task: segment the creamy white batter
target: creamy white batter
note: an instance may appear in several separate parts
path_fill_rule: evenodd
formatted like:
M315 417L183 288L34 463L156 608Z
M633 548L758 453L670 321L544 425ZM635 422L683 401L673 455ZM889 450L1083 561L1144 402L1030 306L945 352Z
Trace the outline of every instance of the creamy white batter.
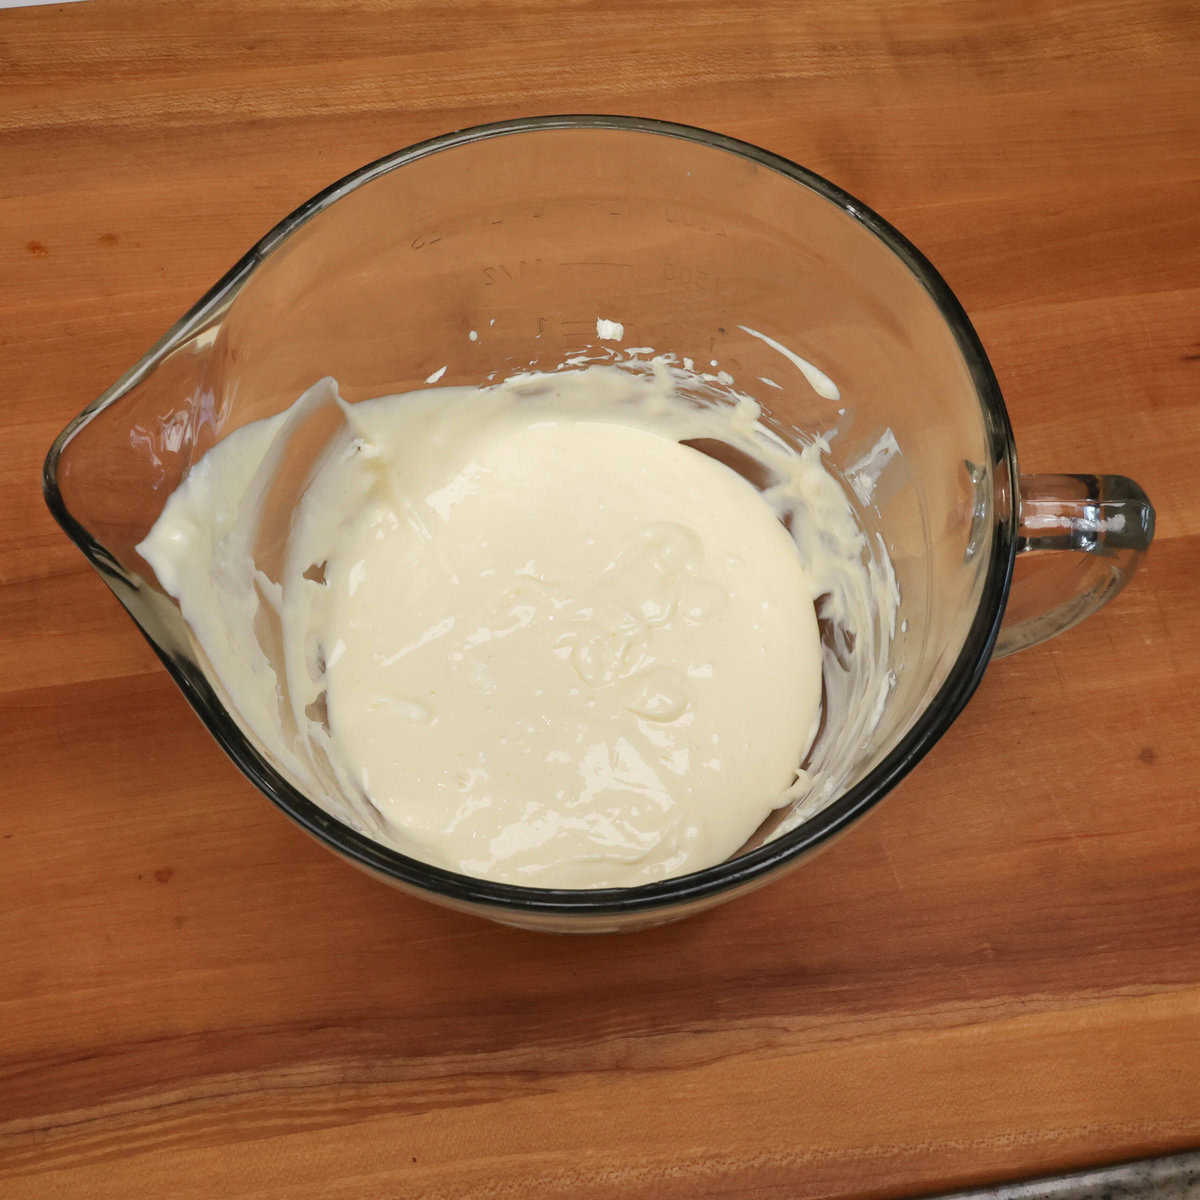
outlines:
M681 395L684 373L661 360L528 375L485 389L439 388L347 406L323 380L285 414L237 430L196 463L139 550L179 604L225 700L264 750L317 802L382 842L430 862L472 875L536 886L585 887L640 884L711 865L736 852L775 808L806 795L810 806L830 799L838 778L828 748L801 772L825 704L844 744L876 718L888 685L880 617L896 604L890 569L870 555L842 490L821 467L819 443L798 454L761 424L755 402L700 404ZM699 439L738 448L768 475L765 494L721 462L680 442ZM814 605L835 627L856 633L821 646Z

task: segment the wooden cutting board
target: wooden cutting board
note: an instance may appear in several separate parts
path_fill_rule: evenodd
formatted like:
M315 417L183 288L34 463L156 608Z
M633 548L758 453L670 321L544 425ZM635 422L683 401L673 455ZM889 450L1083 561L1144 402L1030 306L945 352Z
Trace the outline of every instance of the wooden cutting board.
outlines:
M1181 3L801 3L298 0L95 1L0 11L0 799L0 1194L10 1198L699 1197L891 1196L996 1180L1200 1144L1200 605L1200 506L1194 498L1200 442L1200 9ZM623 111L708 125L795 158L867 199L931 254L975 319L1005 388L1026 471L1122 471L1140 480L1158 506L1159 538L1140 576L1112 608L1054 643L994 665L966 713L913 776L856 830L791 878L694 921L637 935L574 940L512 932L403 897L341 865L282 819L221 756L124 614L43 509L37 471L55 432L120 373L274 220L338 175L413 140L484 119L550 111Z

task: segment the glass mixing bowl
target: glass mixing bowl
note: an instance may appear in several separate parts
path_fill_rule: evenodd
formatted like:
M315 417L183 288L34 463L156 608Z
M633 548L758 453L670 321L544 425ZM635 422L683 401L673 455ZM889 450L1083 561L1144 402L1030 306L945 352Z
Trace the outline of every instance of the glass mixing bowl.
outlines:
M1119 591L1153 536L1153 511L1137 484L1115 476L1020 476L1006 410L981 345L957 300L930 264L906 239L864 205L814 173L746 143L690 127L623 117L567 116L510 121L451 133L380 159L323 190L268 233L148 354L62 431L45 460L44 487L48 506L140 627L208 729L251 781L303 829L357 866L416 895L508 923L559 931L614 930L672 920L722 902L788 871L871 808L918 762L964 707L991 657L1028 646L1076 623ZM902 596L890 659L896 680L874 733L856 751L849 784L828 806L781 836L757 836L736 857L704 870L636 888L568 890L515 887L444 871L382 846L331 816L292 786L219 698L179 612L135 549L195 460L233 429L283 410L319 377L334 375L348 401L420 388L442 367L441 384L475 384L535 365L549 369L595 340L597 317L624 322L625 342L719 364L762 403L777 428L812 433L837 428L826 464L844 479L890 432L899 450L865 500L851 495L862 522L885 540ZM837 382L840 399L823 398L771 340L808 359ZM1014 557L1040 554L1039 569L1012 588Z

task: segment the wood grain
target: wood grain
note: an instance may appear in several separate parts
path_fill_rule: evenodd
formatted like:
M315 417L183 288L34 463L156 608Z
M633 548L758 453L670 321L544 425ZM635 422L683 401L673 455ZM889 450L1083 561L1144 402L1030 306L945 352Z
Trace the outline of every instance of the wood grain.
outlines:
M0 816L0 1188L5 1197L344 1197L891 1197L1197 1145L1200 1135L1200 765L1194 698L1200 691L1200 508L1193 496L1200 431L1200 11L1183 2L757 4L748 0L589 3L218 0L202 5L109 1L0 12L0 731L6 772ZM994 666L965 716L875 816L790 879L692 922L623 938L559 939L504 930L404 898L345 868L283 821L218 753L126 618L42 508L37 470L54 433L112 380L274 220L333 178L387 151L452 127L522 112L628 111L712 126L795 158L863 196L930 253L976 319L1006 392L1026 471L1118 470L1140 479L1159 507L1159 540L1141 575L1115 606L1056 642Z

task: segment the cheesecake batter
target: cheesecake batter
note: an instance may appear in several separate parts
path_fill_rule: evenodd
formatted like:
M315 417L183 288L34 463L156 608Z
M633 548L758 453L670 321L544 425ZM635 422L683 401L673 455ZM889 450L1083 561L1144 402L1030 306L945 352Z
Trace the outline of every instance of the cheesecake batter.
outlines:
M682 372L659 359L639 367L602 366L524 375L487 388L436 388L347 406L330 379L315 385L286 413L233 432L195 464L139 550L181 608L224 699L263 750L316 802L385 844L447 869L507 882L568 888L637 885L715 864L735 852L775 808L835 785L828 769L823 789L802 769L826 706L843 733L886 693L886 671L854 669L879 660L878 606L894 599L894 583L877 571L843 492L821 467L819 444L798 454L763 426L754 401L706 405L684 395ZM766 476L763 492L702 448L716 444L740 449ZM857 636L823 646L816 622L820 613Z

